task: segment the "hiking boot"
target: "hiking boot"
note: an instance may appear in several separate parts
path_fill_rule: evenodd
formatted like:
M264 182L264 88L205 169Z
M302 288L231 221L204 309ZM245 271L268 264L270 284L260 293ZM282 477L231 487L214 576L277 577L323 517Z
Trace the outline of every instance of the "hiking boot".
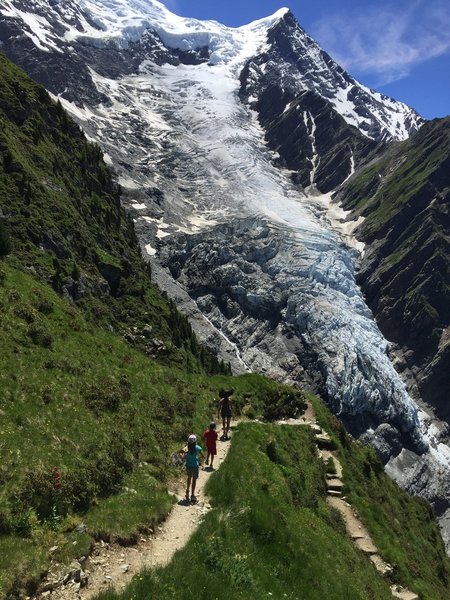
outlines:
M191 496L191 501L192 503L196 503L197 501L197 497L194 495Z

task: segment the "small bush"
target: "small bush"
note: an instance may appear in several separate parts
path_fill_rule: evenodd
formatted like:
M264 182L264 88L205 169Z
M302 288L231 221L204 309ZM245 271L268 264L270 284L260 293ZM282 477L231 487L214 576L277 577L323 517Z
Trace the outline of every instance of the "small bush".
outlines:
M36 313L34 309L30 305L22 304L14 308L14 314L25 321L29 324L33 323L36 318Z
M86 406L98 416L105 411L114 412L118 410L121 404L127 402L131 396L131 385L126 377L121 377L119 382L112 378L102 380L99 384L90 386L85 393L85 400Z
M44 348L51 348L53 343L53 338L49 331L45 327L42 323L36 322L31 324L28 330L28 335L36 345L40 346Z
M293 390L293 388L286 386L284 386L274 392L270 400L265 403L263 416L268 421L273 421L285 418L294 418L304 413L306 406L304 395L299 391Z
M336 468L334 459L331 456L327 459L326 464L326 472L330 474L336 474Z
M255 586L255 581L251 570L248 564L248 556L241 554L230 554L229 550L222 539L217 537L213 537L208 540L206 547L206 552L203 548L200 552L205 552L206 557L205 562L208 569L213 572L218 572L222 573L230 578L234 586L239 589L243 589Z
M40 520L51 520L56 510L60 515L64 510L65 503L63 499L62 484L62 478L61 473L57 466L49 469L34 469L27 472L20 496L17 506L29 507L33 509Z
M48 386L44 388L42 392L42 400L45 405L47 405L51 403L53 399L52 390L49 386Z
M37 310L43 314L48 315L52 313L54 307L53 302L48 299L42 298L44 299L40 299L36 305Z

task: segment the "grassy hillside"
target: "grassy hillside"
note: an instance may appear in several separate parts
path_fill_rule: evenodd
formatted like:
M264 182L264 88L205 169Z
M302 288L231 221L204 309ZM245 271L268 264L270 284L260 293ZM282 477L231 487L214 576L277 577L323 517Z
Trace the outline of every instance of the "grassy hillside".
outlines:
M314 438L309 427L242 424L235 435L225 463L209 482L209 490L214 508L207 516L186 548L177 554L168 567L138 575L124 593L105 592L98 600L192 599L259 599L263 597L284 598L370 600L391 598L390 583L377 573L367 557L357 550L347 535L340 517L326 504L324 464L316 455ZM352 442L338 426L335 434L339 448L346 458L344 478L352 503L357 494L363 520L371 525L377 516L377 541L390 540L383 547L395 568L393 578L412 585L423 600L443 600L449 597L450 560L444 554L437 525L424 503L411 499L386 477L372 451ZM330 416L324 410L321 418L329 427ZM387 511L383 505L382 494L386 494ZM340 434L345 440L345 451L339 439Z
M336 444L343 469L344 490L349 502L356 507L371 535L383 558L394 567L393 578L418 593L423 600L443 600L450 597L450 560L446 554L443 541L431 507L424 499L408 497L384 472L383 467L373 448L351 440L340 421L329 412L320 401L312 399L320 425L329 432Z
M132 540L140 527L147 527L167 513L172 501L164 489L164 483L171 474L170 457L191 431L200 432L217 411L217 391L224 385L236 389L236 405L264 414L272 400L289 409L302 407L301 395L258 376L228 377L209 377L160 363L131 346L115 333L93 325L85 317L85 312L59 296L49 286L26 273L3 264L0 291L0 445L2 459L0 467L0 598L11 587L19 588L29 580L33 584L49 560L49 548L58 544L61 561L86 554L94 538ZM87 525L88 531L76 530L81 523Z

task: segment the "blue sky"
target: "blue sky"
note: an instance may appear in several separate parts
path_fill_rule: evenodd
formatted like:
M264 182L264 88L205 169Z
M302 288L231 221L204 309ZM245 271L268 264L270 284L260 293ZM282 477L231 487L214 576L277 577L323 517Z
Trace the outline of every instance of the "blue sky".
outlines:
M238 26L271 14L283 6L287 6L293 11L302 27L340 64L352 75L363 83L410 105L426 118L431 118L450 115L450 0L366 0L359 2L352 0L318 0L314 1L282 0L162 0L166 6L176 14L204 19L214 19L230 26Z

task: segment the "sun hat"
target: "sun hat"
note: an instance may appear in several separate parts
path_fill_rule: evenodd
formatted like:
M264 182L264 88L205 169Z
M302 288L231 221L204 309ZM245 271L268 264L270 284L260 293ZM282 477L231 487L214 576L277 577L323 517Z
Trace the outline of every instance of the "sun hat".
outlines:
M192 434L190 435L189 435L188 439L188 443L194 443L198 440L197 439L196 435Z
M209 425L210 429L214 429L216 428L216 424L213 420Z

